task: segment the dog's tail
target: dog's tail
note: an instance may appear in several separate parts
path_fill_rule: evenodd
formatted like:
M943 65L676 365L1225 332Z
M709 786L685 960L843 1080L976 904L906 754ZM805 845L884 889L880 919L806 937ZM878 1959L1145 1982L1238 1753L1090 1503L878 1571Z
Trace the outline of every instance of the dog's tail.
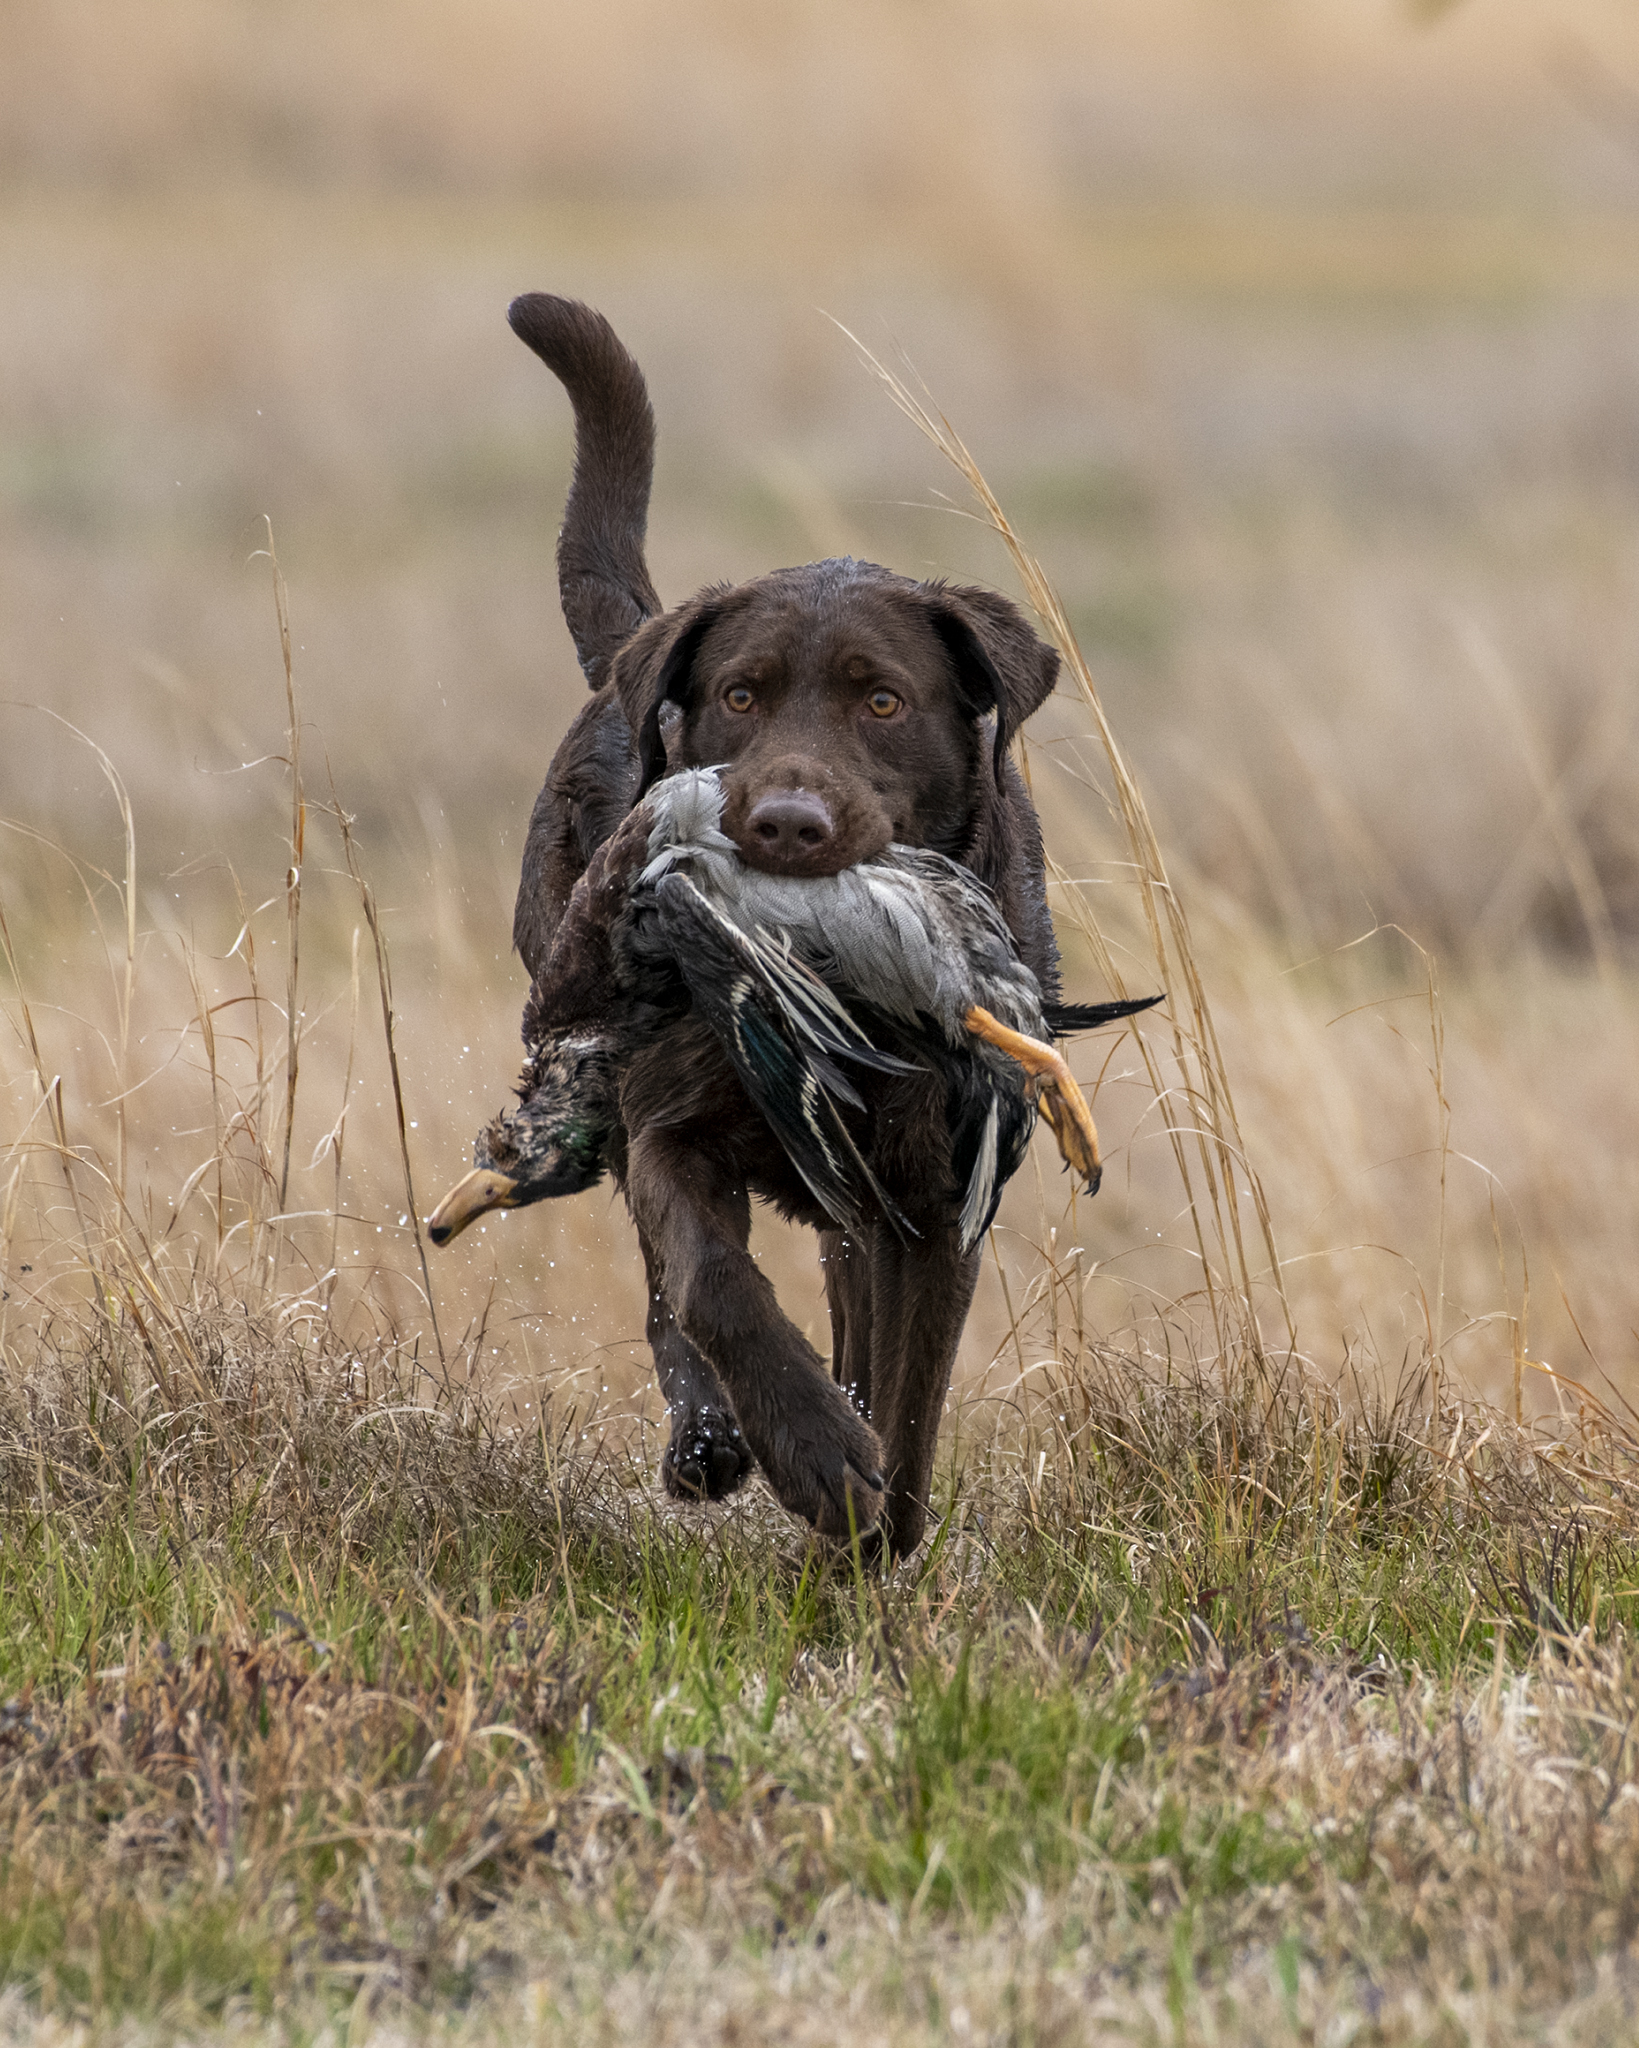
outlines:
M516 297L507 311L510 327L563 382L574 409L576 444L574 471L557 548L560 600L584 675L594 689L604 681L610 658L644 621L662 610L644 560L644 543L655 446L654 420L643 375L604 317L583 303L539 292Z

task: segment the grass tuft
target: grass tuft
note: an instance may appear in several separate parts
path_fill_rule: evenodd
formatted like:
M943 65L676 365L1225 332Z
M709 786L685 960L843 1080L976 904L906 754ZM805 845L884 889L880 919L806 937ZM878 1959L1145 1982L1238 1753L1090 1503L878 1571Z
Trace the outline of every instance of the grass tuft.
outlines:
M511 2010L544 1944L624 1943L622 1971L666 1973L701 1938L743 1975L839 1929L873 1954L883 1921L963 1933L954 1981L972 1999L991 1931L1025 1925L1094 1974L1168 1970L1175 1997L1234 1982L1247 1954L1355 1958L1396 1999L1474 1966L1474 1897L1484 1895L1486 1970L1548 1999L1586 1985L1628 1936L1639 1843L1633 1729L1639 1677L1624 1613L1639 1584L1631 1450L1592 1427L1577 1444L1455 1411L1426 1433L1421 1384L1353 1405L1295 1369L1254 1397L1256 1377L1097 1352L1023 1408L962 1416L929 1552L882 1581L815 1547L756 1498L722 1514L676 1510L655 1496L629 1439L584 1432L572 1414L526 1428L480 1385L455 1392L405 1344L355 1345L223 1299L146 1334L127 1313L55 1324L0 1409L0 1805L0 1973L42 2014L200 2024L393 2006Z

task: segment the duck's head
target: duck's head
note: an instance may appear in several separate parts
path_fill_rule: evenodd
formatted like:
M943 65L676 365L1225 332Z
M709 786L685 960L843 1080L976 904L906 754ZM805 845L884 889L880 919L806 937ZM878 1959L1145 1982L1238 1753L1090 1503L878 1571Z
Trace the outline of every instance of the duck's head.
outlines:
M428 1233L436 1245L448 1243L474 1220L492 1210L522 1207L547 1198L581 1192L597 1184L606 1167L605 1147L618 1119L616 1071L611 1049L599 1038L575 1037L540 1050L524 1074L518 1111L496 1117L475 1140L475 1168L449 1191L428 1218Z

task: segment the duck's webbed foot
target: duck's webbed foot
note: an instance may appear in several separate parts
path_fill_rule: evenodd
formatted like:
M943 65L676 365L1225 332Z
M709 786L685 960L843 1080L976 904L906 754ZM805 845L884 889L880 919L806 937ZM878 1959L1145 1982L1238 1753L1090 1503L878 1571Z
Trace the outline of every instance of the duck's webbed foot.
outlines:
M1085 1099L1066 1062L1052 1046L1010 1029L980 1006L971 1007L962 1021L971 1033L1000 1050L1026 1068L1041 1112L1052 1130L1064 1161L1085 1180L1089 1193L1095 1193L1101 1180L1102 1168L1096 1128Z

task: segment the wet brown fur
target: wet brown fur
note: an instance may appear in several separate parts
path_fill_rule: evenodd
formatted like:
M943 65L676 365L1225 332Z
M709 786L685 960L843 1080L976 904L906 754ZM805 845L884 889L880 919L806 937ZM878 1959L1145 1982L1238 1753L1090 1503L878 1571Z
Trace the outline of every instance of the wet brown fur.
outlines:
M1007 743L1053 687L1058 660L1010 602L987 590L913 581L852 559L792 567L661 610L642 559L654 429L641 374L600 316L573 302L533 294L514 303L511 324L563 380L575 406L578 456L558 555L565 614L594 694L560 744L531 817L513 938L535 983L525 1030L550 994L547 964L575 883L648 784L670 765L723 767L726 827L749 863L786 872L833 873L896 839L949 853L988 883L1046 995L1058 994L1057 956L1046 906L1040 829ZM669 1491L722 1496L743 1482L754 1455L783 1504L835 1538L874 1530L899 1555L922 1538L937 1426L979 1262L958 1252L956 1188L941 1085L925 1077L871 1077L857 1134L878 1176L920 1233L907 1247L884 1222L860 1241L834 1230L747 1099L711 1032L690 1020L630 1067L621 1094L625 1140L615 1160L650 1276L648 1332L672 1427L661 1475ZM752 1195L819 1229L834 1339L831 1371L784 1315L747 1249ZM661 744L661 707L681 704L682 724Z

